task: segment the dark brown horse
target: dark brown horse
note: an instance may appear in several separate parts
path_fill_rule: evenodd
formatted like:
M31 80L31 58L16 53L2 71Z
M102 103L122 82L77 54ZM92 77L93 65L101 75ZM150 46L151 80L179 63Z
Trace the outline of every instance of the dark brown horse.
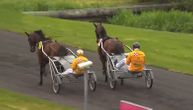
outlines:
M45 73L45 69L46 63L47 65L49 61L48 59L43 53L41 49L42 47L40 48L38 48L38 44L41 40L43 45L43 49L47 55L51 57L56 56L64 56L70 53L69 52L69 51L62 45L56 42L51 40L51 39L45 37L45 36L41 30L36 30L38 31L35 31L29 34L30 33L25 32L25 33L28 37L29 47L30 45L30 50L31 52L35 52L37 48L37 51L38 59L40 67L40 80L39 85L42 85L43 81L43 74L47 74Z
M93 23L94 27L95 25L95 30L97 42L98 44L101 38L102 40L102 41L104 48L107 52L108 53L111 55L114 54L114 55L118 55L124 53L124 47L122 43L123 42L121 42L116 38L112 38L108 36L106 31L102 24L103 23ZM101 50L101 46L102 45L98 46L98 53L100 57L100 59L102 63L103 69L103 73L105 76L105 81L107 81L106 66L106 62L107 60L106 55L102 49Z

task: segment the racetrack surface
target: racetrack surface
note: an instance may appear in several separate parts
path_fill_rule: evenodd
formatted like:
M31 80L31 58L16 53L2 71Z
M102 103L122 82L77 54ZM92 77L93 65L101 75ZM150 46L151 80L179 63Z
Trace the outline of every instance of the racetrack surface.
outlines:
M181 74L150 66L148 67L153 70L155 79L154 84L152 89L146 89L144 79L138 79L140 80L132 79L127 79L122 87L119 82L116 90L110 90L108 83L105 83L103 78L101 64L98 57L97 53L90 52L86 52L86 56L95 63L93 69L96 72L98 81L97 83L97 87L95 92L89 92L89 97L88 110L118 110L119 102L121 100L126 100L152 108L155 110L193 110L193 76ZM76 108L79 110L83 110L83 89L83 82L76 83L64 83L62 87L61 92L57 95L53 93L52 88L52 83L48 69L47 70L48 74L47 77L44 77L44 82L43 86L38 86L39 78L39 68L37 60L37 57L35 53L30 53L29 48L27 41L27 38L23 35L5 31L0 31L0 88L5 88L14 91L37 97L65 105L68 105Z

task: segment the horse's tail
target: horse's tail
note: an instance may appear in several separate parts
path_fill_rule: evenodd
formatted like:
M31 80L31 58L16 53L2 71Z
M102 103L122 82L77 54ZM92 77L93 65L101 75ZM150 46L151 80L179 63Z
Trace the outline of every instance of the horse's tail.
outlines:
M118 54L120 54L124 53L124 47L123 42L122 42L117 38L119 37L115 37L116 41L117 40L116 48L118 51L119 49Z
M116 51L115 55L116 54L120 54L124 53L124 47L122 42L118 40L117 40L114 47Z
M120 40L114 39L110 39L106 42L105 42L104 46L105 50L109 53L112 53L116 55L120 55L120 54L124 53L124 47L122 43L123 42L118 41Z
M67 48L65 47L67 46L61 45L60 46L58 55L61 56L65 56L69 53Z

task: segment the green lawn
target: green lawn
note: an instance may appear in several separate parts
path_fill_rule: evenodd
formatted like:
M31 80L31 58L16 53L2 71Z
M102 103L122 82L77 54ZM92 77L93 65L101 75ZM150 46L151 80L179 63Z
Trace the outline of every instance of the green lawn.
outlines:
M153 65L171 70L180 72L193 74L193 50L192 52L193 46L192 44L193 40L193 34L176 33L160 31L156 31L143 29L126 27L113 25L109 25L105 24L106 29L110 36L117 37L122 41L129 45L135 41L139 41L142 46L142 50L146 53L147 63ZM69 45L78 47L93 51L95 51L97 46L95 36L94 30L94 26L91 24L93 23L74 21L52 18L36 16L24 15L14 10L9 6L0 6L0 29L16 32L23 33L26 31L30 32L38 29L42 29L45 33L47 35L59 41Z
M75 110L69 107L65 107L61 105L52 103L42 99L38 99L33 97L21 95L21 94L11 92L6 90L0 89L0 110Z

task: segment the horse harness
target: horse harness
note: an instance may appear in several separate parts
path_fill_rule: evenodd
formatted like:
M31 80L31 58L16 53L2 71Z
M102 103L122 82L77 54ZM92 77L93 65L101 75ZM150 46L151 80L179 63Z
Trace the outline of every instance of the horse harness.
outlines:
M43 49L41 48L44 47L44 44L50 41L51 42L50 40L47 40L43 41L39 41L37 46L39 50ZM55 51L57 50L55 49L50 46L50 48L51 48Z
M100 47L102 42L104 44L105 41L112 38L108 37L105 37L107 38L100 38L98 41L97 45Z
M37 46L39 50L44 46L44 42L45 43L50 40L45 40L47 41L39 41Z

